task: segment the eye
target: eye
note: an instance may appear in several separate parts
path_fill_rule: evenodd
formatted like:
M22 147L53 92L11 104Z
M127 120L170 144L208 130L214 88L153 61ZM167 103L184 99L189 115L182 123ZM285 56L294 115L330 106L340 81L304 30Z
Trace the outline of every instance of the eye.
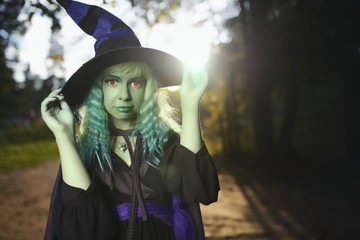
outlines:
M131 86L136 87L137 87L137 88L142 86L143 84L143 82L139 81L133 81L132 83L131 81Z
M143 86L146 81L147 80L142 77L137 77L132 79L129 82L130 86L132 87L139 88Z
M113 87L115 87L119 85L119 81L116 79L105 79L105 83Z

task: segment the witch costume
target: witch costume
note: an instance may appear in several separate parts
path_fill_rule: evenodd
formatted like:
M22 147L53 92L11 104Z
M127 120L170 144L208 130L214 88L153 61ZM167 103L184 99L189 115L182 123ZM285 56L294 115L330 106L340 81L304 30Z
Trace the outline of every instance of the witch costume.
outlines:
M55 182L51 198L49 213L45 236L45 240L102 240L137 239L158 240L162 239L189 240L205 239L204 231L199 203L208 204L217 201L219 186L217 171L204 143L199 151L195 154L180 144L180 139L177 133L171 131L167 143L164 147L164 153L157 165L153 165L146 161L143 155L143 146L141 134L137 136L134 149L130 141L134 130L122 130L113 128L111 132L112 136L123 136L126 142L121 151L129 151L131 162L129 167L116 153L111 153L113 171L107 170L101 170L95 166L89 173L91 177L91 182L88 189L84 190L67 185L63 180L60 166ZM101 8L70 0L64 0L59 2L76 23L87 33L96 38L95 49L96 55L75 72L62 89L62 93L70 107L75 108L79 107L85 99L96 76L104 69L115 64L133 61L141 61L147 63L155 73L161 87L178 85L182 75L182 65L180 61L171 55L154 49L142 47L134 32L120 19Z

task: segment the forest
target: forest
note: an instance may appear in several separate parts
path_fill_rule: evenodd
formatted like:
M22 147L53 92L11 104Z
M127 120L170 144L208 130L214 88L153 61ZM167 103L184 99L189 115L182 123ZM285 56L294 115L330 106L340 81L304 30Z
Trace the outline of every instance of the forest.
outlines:
M315 155L321 159L329 157L334 158L338 161L357 165L359 158L359 70L359 5L358 1L314 1L279 0L275 1L238 1L237 5L241 10L239 16L227 20L226 26L232 33L232 40L228 43L216 45L209 61L209 73L212 80L204 106L207 116L204 122L212 128L211 136L220 136L221 152L226 154L255 153L261 158L268 159L271 155L280 160L280 155L295 154ZM10 47L16 48L16 42L12 42L11 35L15 33L25 33L33 15L40 13L47 16L53 20L53 31L61 27L56 13L61 9L52 0L46 6L36 1L32 1L25 11L28 18L19 22L17 18L25 3L24 1L3 1L1 9L1 33L0 37L1 55L0 61L1 73L1 111L1 128L6 127L27 116L38 117L39 104L53 86L55 81L60 85L66 81L52 76L47 79L37 79L28 68L24 73L26 80L20 84L14 80L11 64L16 62L16 56L12 59L6 59L5 50ZM131 1L134 6L140 2L146 11L159 11L159 9L150 9L152 1ZM181 7L179 1L170 1L173 9ZM171 8L168 12L162 14L171 15Z
M239 11L238 16L227 19L224 26L230 33L232 40L214 45L208 64L208 70L210 85L202 103L202 122L204 130L204 136L211 144L210 149L219 161L219 166L227 166L238 165L257 170L261 178L273 174L285 181L285 177L291 177L309 181L317 181L319 177L328 179L331 183L344 180L355 198L359 200L360 140L360 2L355 0L315 0L311 1L293 0L233 0ZM30 128L40 123L39 106L43 98L56 86L62 85L66 80L53 75L41 80L28 69L24 71L25 81L21 83L15 82L12 67L17 62L16 53L10 59L6 49L17 49L17 43L12 36L25 34L34 14L40 14L52 20L52 30L57 31L61 26L58 16L60 9L54 0L48 0L47 5L39 1L17 1L3 0L0 5L0 130L0 140L2 144L13 139L9 134L15 132L9 130ZM171 18L173 10L181 8L183 3L194 4L204 1L196 0L181 1L177 0L162 1L156 0L129 0L134 7L142 7L143 17L151 27L163 18ZM333 239L322 230L317 230L321 239ZM103 0L103 4L115 5L122 1ZM148 12L154 13L158 18L147 20ZM20 21L18 17L21 12L25 12L26 18ZM61 61L62 56L53 56L54 62ZM51 136L47 132L38 135L45 138ZM160 2L167 2L165 10ZM32 140L24 137L25 141Z

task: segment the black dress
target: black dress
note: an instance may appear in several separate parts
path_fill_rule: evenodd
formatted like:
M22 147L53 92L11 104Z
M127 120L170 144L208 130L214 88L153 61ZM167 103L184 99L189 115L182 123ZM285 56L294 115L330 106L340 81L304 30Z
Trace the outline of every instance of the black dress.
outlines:
M125 164L116 154L112 154L114 174L107 172L103 173L99 172L93 174L92 181L87 191L67 185L62 179L60 168L56 179L52 195L45 237L46 240L76 240L126 239L126 233L129 222L120 220L115 206L130 202L132 178L133 174L132 169ZM139 168L141 193L144 201L150 201L162 204L172 208L172 196L178 196L181 200L181 207L190 214L195 229L196 239L204 239L204 232L199 203L208 204L217 201L219 185L216 169L205 145L196 154L179 144L179 137L176 133L171 135L166 147L158 169L151 166L146 162L142 161ZM175 239L173 225L156 216L149 214L145 222L140 216L136 220L134 239L144 239L148 240L155 239Z

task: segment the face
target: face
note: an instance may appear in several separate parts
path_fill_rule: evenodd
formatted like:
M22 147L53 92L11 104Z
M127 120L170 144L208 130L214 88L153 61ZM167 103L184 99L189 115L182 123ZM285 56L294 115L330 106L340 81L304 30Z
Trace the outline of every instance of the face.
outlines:
M119 64L105 70L102 79L102 89L104 97L103 102L111 122L116 128L127 129L134 127L139 115L140 108L144 100L144 97L146 85L146 79L140 71L129 71L128 67L125 72L125 64Z

